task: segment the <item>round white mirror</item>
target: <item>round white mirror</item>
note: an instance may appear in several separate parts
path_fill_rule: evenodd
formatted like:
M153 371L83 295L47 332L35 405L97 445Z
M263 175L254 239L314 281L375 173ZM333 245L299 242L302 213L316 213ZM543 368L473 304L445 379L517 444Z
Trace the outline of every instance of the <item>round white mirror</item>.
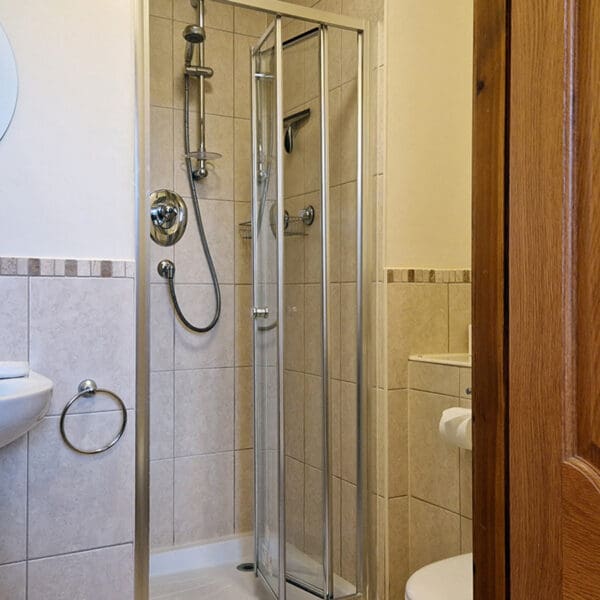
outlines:
M7 36L0 24L0 140L3 137L11 122L16 107L18 88L18 82L17 69L13 51Z

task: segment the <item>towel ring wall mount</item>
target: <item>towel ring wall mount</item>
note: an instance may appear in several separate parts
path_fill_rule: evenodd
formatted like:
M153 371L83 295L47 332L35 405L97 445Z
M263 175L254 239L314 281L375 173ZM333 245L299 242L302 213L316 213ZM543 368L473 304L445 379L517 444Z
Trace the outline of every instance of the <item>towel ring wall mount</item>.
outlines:
M79 383L78 392L65 406L62 412L60 420L60 433L65 443L75 452L86 455L90 455L102 453L107 451L115 445L121 438L126 430L127 422L127 409L122 399L116 394L110 390L98 388L96 382L90 379L87 379ZM120 429L113 439L107 445L91 450L87 450L79 448L72 443L68 437L65 430L65 420L68 412L72 405L83 397L90 397L96 394L102 394L110 396L119 406L122 414L122 423Z

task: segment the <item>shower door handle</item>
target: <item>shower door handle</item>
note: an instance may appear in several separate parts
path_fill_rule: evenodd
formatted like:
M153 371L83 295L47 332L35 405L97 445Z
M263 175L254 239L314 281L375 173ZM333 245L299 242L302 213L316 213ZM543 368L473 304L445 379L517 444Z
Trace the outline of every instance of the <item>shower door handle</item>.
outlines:
M260 318L264 318L264 319L268 318L269 314L269 310L268 307L261 308L257 307L253 307L252 310L252 317L255 319Z

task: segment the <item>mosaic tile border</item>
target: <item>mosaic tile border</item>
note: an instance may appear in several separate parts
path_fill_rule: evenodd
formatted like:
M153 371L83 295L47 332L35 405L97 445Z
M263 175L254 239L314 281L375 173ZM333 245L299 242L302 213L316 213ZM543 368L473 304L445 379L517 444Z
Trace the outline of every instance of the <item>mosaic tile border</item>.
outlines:
M60 259L13 257L0 257L0 276L34 276L57 277L91 277L114 278L135 278L135 261Z
M387 269L387 283L471 283L471 269L456 269L452 270L438 269Z

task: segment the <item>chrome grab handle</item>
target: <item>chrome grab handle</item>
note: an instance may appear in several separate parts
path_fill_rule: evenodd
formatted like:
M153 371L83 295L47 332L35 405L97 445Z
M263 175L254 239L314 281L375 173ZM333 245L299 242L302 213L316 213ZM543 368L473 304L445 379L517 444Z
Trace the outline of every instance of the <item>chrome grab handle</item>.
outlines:
M268 307L258 308L260 307L253 307L252 310L252 316L254 319L261 318L267 319L269 315L269 311Z

